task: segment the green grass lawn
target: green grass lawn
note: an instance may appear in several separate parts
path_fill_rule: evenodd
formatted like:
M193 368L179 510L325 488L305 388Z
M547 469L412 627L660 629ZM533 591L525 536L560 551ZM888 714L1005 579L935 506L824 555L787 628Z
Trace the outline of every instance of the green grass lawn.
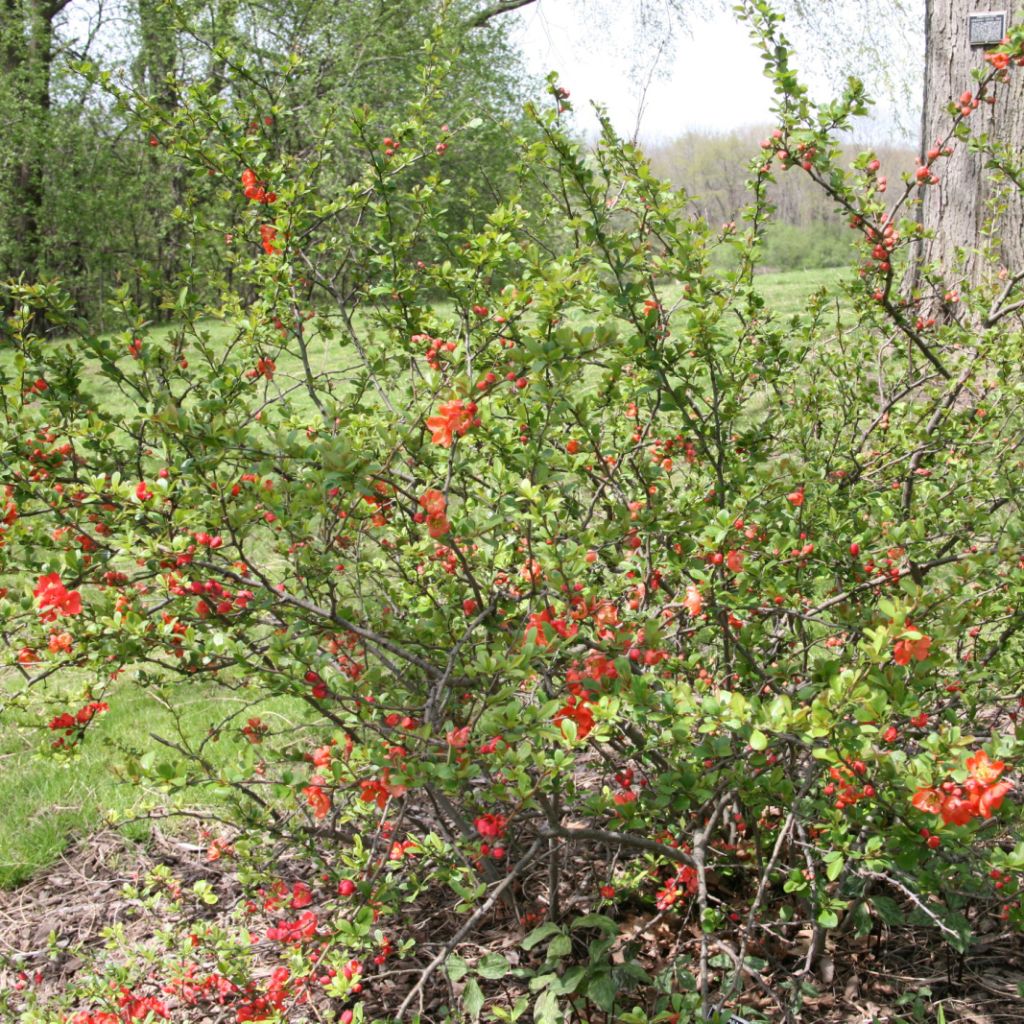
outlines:
M224 798L197 788L173 799L156 787L129 782L123 771L131 758L155 747L158 761L181 762L176 754L152 740L151 733L178 742L182 736L198 741L233 713L238 717L216 742L224 744L245 742L237 732L248 716L257 714L272 727L290 725L304 713L304 703L280 697L253 705L252 698L221 691L176 696L177 721L157 694L127 681L110 699L111 710L96 717L83 744L69 755L56 755L48 749L56 734L46 729L47 715L29 718L24 713L8 712L0 729L0 799L6 827L0 831L0 889L18 885L55 860L74 839L110 821L129 819L143 808L171 809L183 806L218 806ZM129 834L143 838L149 831L145 819L124 826ZM72 709L82 702L69 698Z
M851 277L851 272L845 268L838 269L828 268L822 269L794 271L759 275L755 280L756 285L762 293L770 310L780 316L787 316L801 312L805 307L809 297L824 288L836 290L843 280Z
M109 711L97 719L81 749L69 757L55 757L46 750L54 736L46 728L46 719L16 719L9 713L0 720L0 798L6 828L0 831L0 887L15 886L57 858L70 840L100 826L112 816L124 817L146 800L167 806L168 798L155 789L148 792L118 774L131 750L143 751L155 745L148 734L154 732L172 736L177 723L156 694L127 681ZM183 699L179 726L188 736L201 737L233 711L244 711L243 718L257 713L267 720L300 718L304 705L279 698L251 709L244 696L216 691L214 695L200 690ZM785 317L801 312L809 296L824 287L835 288L845 272L835 270L814 270L759 275L756 281L774 314ZM230 330L222 323L210 320L202 325L212 343L227 342ZM328 366L331 346L313 338L318 364ZM196 804L216 798L198 789L188 795ZM173 327L152 328L152 335L167 334ZM65 680L68 690L78 688L76 679ZM145 822L134 828L145 835ZM17 681L8 675L6 686ZM6 680L0 675L0 693Z

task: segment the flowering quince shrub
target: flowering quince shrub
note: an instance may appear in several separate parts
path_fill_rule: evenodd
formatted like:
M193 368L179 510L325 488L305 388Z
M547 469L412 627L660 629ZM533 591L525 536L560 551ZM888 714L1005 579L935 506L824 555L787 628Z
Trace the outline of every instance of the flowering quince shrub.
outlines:
M312 1004L342 1021L534 1015L534 1019L696 1020L742 999L751 978L783 1015L798 1016L829 934L907 923L967 954L984 917L1021 930L1020 731L1024 561L1020 440L1024 422L1019 276L1004 274L973 291L931 269L920 296L899 297L898 272L917 233L912 204L937 171L884 193L874 157L841 168L836 137L866 105L856 81L836 102L816 109L792 73L771 11L755 2L748 9L781 96L778 128L751 169L751 204L742 223L712 231L609 129L590 153L561 128L569 95L551 82L552 108L534 111L541 139L509 157L546 199L543 220L507 195L458 237L445 231L445 156L471 128L445 123L445 32L422 60L421 100L399 126L351 111L344 144L363 155L363 175L331 195L318 189L317 168L340 142L334 126L293 161L238 129L228 101L194 90L177 125L130 94L120 101L188 175L224 181L224 217L196 228L231 235L231 288L217 309L191 307L187 288L174 301L177 329L154 336L121 296L122 336L91 335L51 286L8 286L21 311L4 326L0 603L12 689L61 757L101 728L126 672L175 700L225 688L246 706L210 725L230 746L179 738L132 769L167 791L204 784L231 799L234 827L219 824L207 856L236 866L265 925L239 918L219 957L198 957L158 981L68 992L48 1021L177 1020L200 1001L238 1020L303 1019ZM789 321L767 309L753 272L777 170L811 175L849 219L865 257L838 320L825 294ZM670 920L687 936L668 964L618 936L623 902L631 914ZM478 926L500 920L520 938L515 957L460 948ZM979 73L978 95L993 93L1021 59L1017 37ZM71 666L92 680L78 703L50 706L47 686ZM306 713L288 729L249 708L271 695L292 698ZM274 951L275 974L253 978L241 934ZM715 248L735 249L740 270L724 277L709 270ZM922 320L917 308L956 291L942 323ZM418 925L416 909L442 898L445 924ZM31 333L37 307L60 329L50 337ZM959 109L934 166L969 116Z

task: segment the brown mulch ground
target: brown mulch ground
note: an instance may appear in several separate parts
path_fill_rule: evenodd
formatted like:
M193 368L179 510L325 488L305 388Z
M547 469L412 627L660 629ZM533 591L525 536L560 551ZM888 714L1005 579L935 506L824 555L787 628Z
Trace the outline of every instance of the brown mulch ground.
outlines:
M155 826L148 845L133 844L114 832L97 833L72 848L56 865L19 889L0 893L0 994L15 992L3 1020L19 1021L23 982L45 999L60 997L95 954L103 955L104 929L120 925L128 942L145 947L168 922L163 914L124 894L125 885L135 885L160 864L168 867L184 889L201 879L213 886L220 901L200 912L225 918L244 896L228 859L210 863L195 835L169 833ZM889 1024L900 1021L935 1021L940 1003L947 1024L1021 1024L1024 1020L1024 941L993 927L964 958L908 929L885 929L867 938L840 940L843 945L828 948L817 965L816 994L807 998L799 1019L802 1024ZM543 877L528 878L514 911L500 906L458 950L470 962L488 952L501 952L516 964L530 959L517 947L525 932L516 915L543 907ZM697 948L697 929L684 919L661 918L651 927L650 917L623 909L623 941L643 937L637 961L650 969ZM464 919L454 915L449 897L439 888L416 905L416 916L405 927L420 943L420 958L424 964ZM366 986L367 1019L393 1011L417 976L414 963L405 961ZM775 1004L752 983L736 1008L772 1022L782 1020ZM216 1014L175 1005L169 1000L173 1024L198 1024L212 1020L235 1021L230 1007ZM442 972L426 988L426 1011L450 1001L453 992ZM255 974L267 976L280 962L275 944L257 942ZM294 1020L334 1019L327 1006L296 1009ZM924 1016L915 1018L899 996L918 992ZM570 917L586 908L572 907L573 893L561 895ZM527 903L523 897L527 891L541 897Z

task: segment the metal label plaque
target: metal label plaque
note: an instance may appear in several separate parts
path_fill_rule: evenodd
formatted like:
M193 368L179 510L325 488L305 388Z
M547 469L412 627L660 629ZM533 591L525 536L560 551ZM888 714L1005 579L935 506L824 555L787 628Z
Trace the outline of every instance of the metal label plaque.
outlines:
M978 12L968 15L968 34L970 47L994 46L999 44L1006 35L1006 12Z

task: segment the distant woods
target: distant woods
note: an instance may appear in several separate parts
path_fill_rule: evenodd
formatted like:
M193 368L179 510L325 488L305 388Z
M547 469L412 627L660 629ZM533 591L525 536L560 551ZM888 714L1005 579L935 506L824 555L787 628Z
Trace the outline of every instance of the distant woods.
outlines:
M230 283L232 261L244 257L245 240L234 238L230 228L242 198L235 171L253 162L286 187L289 169L303 160L311 139L327 134L334 142L334 158L322 168L321 185L329 191L346 182L368 149L381 153L382 140L399 133L424 49L438 28L419 0L215 0L208 4L129 0L103 5L75 0L0 0L0 269L0 279L60 280L75 307L101 327L105 301L118 288L143 318L173 318L175 298L184 286L215 296ZM495 196L517 191L507 153L534 130L522 113L524 102L542 92L526 73L502 17L479 23L477 0L456 0L465 10L458 53L443 86L452 129L481 120L445 154L444 173L460 184L446 213L453 231L467 227ZM711 136L692 133L652 150L655 171L692 195L694 210L713 225L737 218L748 198L743 184L766 128ZM773 193L778 222L770 228L763 251L765 267L785 269L842 265L849 259L849 231L798 169L779 174ZM239 168L190 171L167 140L188 128L192 110L215 106L221 113L221 130L235 141ZM893 182L913 164L910 150L892 149L877 153ZM356 130L338 112L364 110L366 122ZM539 209L545 197L519 193L520 200ZM437 125L438 140L450 126Z
M750 161L760 152L760 142L771 132L771 127L756 126L723 133L689 132L667 143L647 147L654 172L691 196L693 209L713 227L737 219L750 200L747 185ZM775 183L768 192L776 208L775 223L768 228L763 253L764 269L783 270L845 266L851 262L853 235L824 193L798 167L786 171L776 168ZM901 187L901 173L914 171L915 150L909 146L872 146L857 143L847 146L848 163L866 149L873 149L894 189Z

